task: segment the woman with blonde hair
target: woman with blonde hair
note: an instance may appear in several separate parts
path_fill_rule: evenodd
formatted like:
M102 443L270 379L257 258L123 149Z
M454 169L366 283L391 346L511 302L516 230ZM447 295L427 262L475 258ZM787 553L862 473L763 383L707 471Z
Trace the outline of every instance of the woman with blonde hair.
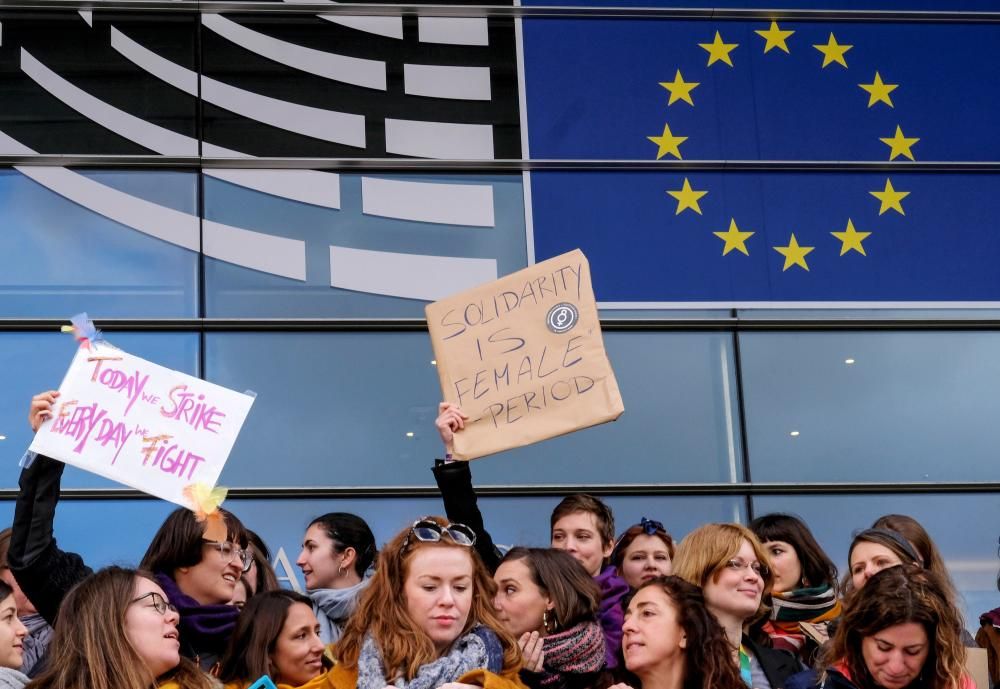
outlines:
M50 661L49 668L29 685L31 689L212 689L213 684L194 662L181 656L177 624L181 618L151 574L113 566L101 570L85 579L70 591L63 601L52 642L49 647Z
M524 686L517 677L522 658L517 644L498 619L492 602L496 588L483 563L473 550L476 535L469 527L438 517L424 517L395 536L382 551L373 577L333 651L336 663L329 676L334 689L382 689L390 684L401 689L431 689L444 686L471 685L502 689Z
M939 575L910 565L889 567L874 574L850 599L831 643L822 656L825 670L805 672L791 679L788 689L973 689L975 685L965 671L966 650L962 642L962 623L960 614L946 597Z
M781 689L786 679L801 669L797 660L789 654L757 645L744 632L744 626L767 613L761 602L771 588L773 580L768 563L768 555L754 533L742 525L729 523L706 524L688 534L679 545L673 564L674 574L703 589L706 605L724 629L736 665L745 684L756 689Z

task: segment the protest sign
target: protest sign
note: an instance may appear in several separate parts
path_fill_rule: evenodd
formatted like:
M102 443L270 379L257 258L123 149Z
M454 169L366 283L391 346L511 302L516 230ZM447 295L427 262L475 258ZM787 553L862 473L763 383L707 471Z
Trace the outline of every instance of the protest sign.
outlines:
M185 487L196 484L214 487L253 402L252 397L158 365L118 349L103 340L79 347L61 384L52 417L41 425L29 449L186 507L196 508L185 495Z
M616 380L604 349L588 262L581 250L574 250L500 279L426 306L426 313L444 400L460 405L469 416L464 430L455 435L453 455L459 459L473 459L616 419L624 410Z

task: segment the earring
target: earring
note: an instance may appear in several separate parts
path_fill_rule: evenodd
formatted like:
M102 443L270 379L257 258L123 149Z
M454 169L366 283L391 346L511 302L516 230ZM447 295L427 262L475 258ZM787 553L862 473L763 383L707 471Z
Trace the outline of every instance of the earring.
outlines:
M345 569L343 565L338 566L338 574L339 578L344 576Z
M549 610L547 609L543 611L543 626L547 633L552 633L555 631L557 624L553 618L551 621L548 614Z

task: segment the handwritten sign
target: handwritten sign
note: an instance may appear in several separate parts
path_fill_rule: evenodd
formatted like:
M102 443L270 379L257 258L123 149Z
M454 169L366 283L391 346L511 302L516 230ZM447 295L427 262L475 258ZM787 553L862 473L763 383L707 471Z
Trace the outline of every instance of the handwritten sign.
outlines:
M616 380L605 352L587 258L578 249L425 307L444 400L459 404L470 417L464 430L455 436L454 456L460 459L472 459L546 439L616 419L624 410Z
M182 493L189 484L215 486L254 398L144 360L101 341L79 348L61 385L53 414L41 427L29 449L186 507L192 507Z

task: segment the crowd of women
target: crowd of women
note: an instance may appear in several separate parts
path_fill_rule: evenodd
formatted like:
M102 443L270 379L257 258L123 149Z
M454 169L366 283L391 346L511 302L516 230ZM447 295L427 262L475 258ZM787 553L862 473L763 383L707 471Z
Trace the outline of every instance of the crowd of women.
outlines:
M59 549L52 530L64 464L41 456L22 471L13 527L0 536L0 688L63 689L246 689L266 678L282 689L472 689L973 689L966 667L966 647L976 645L965 630L954 587L934 542L914 519L888 514L853 538L843 579L803 522L784 513L759 517L748 527L733 523L701 525L677 544L661 522L645 518L616 535L612 511L598 497L572 494L552 510L550 548L514 547L502 554L483 523L467 462L453 462L447 450L467 419L458 407L442 403L437 423L447 453L433 468L447 516L419 517L380 548L363 517L339 512L319 516L306 528L299 560L308 594L278 588L266 545L232 513L221 508L208 515L178 508L158 528L137 568L109 567L93 572L78 555ZM51 414L58 392L35 395L28 418L35 431ZM1000 623L1000 610L984 615L979 643L993 649Z

